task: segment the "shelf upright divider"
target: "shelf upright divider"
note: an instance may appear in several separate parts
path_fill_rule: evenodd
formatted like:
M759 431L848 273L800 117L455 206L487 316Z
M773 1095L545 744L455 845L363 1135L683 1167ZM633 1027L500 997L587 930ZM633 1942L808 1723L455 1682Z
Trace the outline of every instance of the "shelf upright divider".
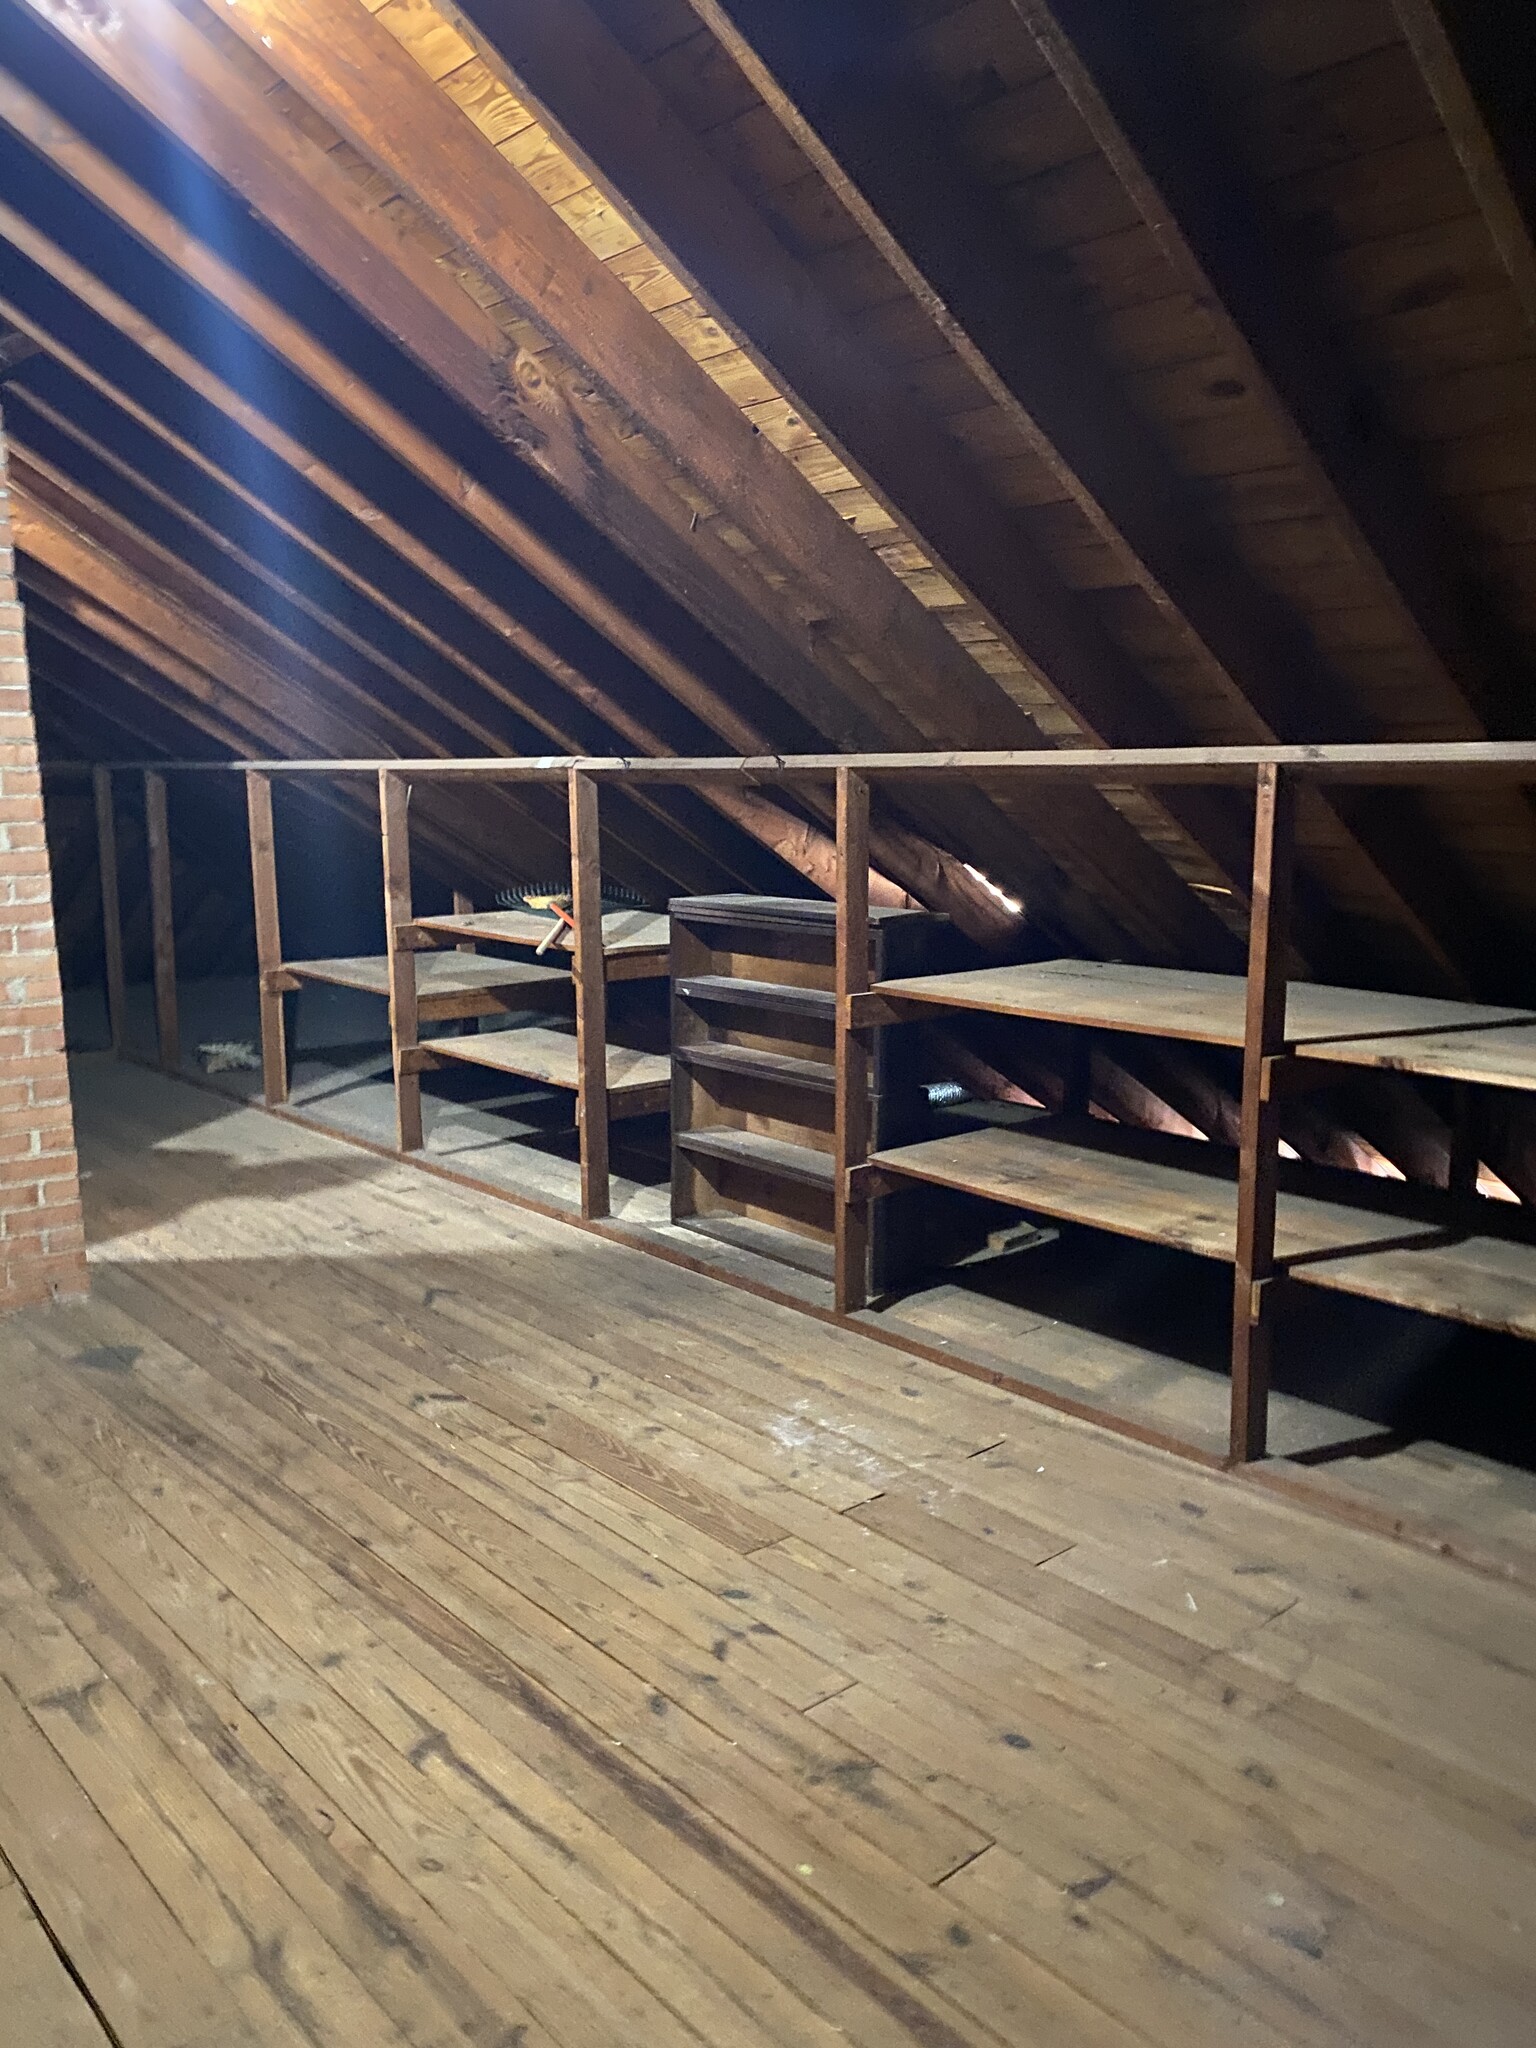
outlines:
M870 1048L865 1034L853 1025L850 1000L870 988L869 867L870 791L867 777L845 768L836 770L837 880L835 962L835 1091L834 1280L836 1309L845 1314L866 1305L871 1210L866 1200L850 1195L850 1173L868 1158L870 1130L869 1079Z
M579 1122L581 1215L586 1219L608 1217L611 1208L605 959L602 922L599 791L592 775L573 769L568 777L572 873L572 914L575 926L572 968L574 982L578 1075L577 1117Z
M1273 1344L1276 1209L1278 1192L1280 1092L1274 1067L1284 1054L1294 852L1295 786L1287 772L1273 762L1259 766L1257 777L1244 1043L1231 1358L1230 1462L1248 1463L1265 1457Z
M423 1141L420 1070L418 1048L420 1034L416 956L404 935L413 918L409 819L410 783L401 775L381 768L379 782L391 1045L395 1084L397 1140L401 1152L420 1151Z
M167 787L164 773L151 769L143 775L153 949L153 975L158 1057L161 1068L169 1074L178 1073L181 1065L173 893L172 855L168 820Z
M259 1017L264 1101L270 1107L287 1102L289 1094L284 995L274 982L283 967L271 781L270 775L249 769L245 775L258 978Z

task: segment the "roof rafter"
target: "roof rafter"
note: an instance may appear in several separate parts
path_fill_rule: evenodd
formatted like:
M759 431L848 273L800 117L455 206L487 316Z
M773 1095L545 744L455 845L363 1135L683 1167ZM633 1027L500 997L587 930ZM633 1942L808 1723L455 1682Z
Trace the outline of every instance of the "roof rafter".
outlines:
M0 203L0 238L8 240L185 384L422 572L512 649L546 671L567 693L606 722L624 742L642 752L667 753L673 749L618 705L610 693L567 661L474 583L368 498L270 415L242 396L14 210ZM76 173L98 185L92 195L117 202L124 223L155 247L155 227L164 224L167 242L192 265L193 280L272 317L262 339L289 339L307 368L309 356L325 354L237 274L173 222L149 198L41 107L19 85L0 74L0 110L47 136ZM830 880L834 863L830 840L769 799L744 791L711 792L708 801L753 839L815 881ZM889 867L893 851L907 870L923 874L935 857L913 835L881 834L879 852ZM450 476L434 479L461 510L464 494L450 480L462 475L435 449L436 461ZM985 931L998 932L998 908L979 891L965 891L982 896ZM44 333L46 345L76 366L81 360L60 338ZM400 421L401 438L429 447L426 438ZM336 384L354 394L359 387L336 367ZM27 314L12 305L9 316L28 325ZM950 863L937 879L943 881L959 863Z
M191 732L237 758L261 755L248 732L188 696L147 661L141 660L115 638L100 637L65 612L56 611L46 591L47 578L30 581L26 595L28 643L35 676L55 691L171 759L187 758L185 734ZM376 808L344 786L318 780L304 785L302 795L362 829L365 844L377 834ZM110 710L99 692L86 689L71 670L78 659L130 692L137 708L131 713ZM445 879L468 878L457 858L444 858L430 840L421 850L427 864L441 869ZM71 659L63 664L57 654L62 648Z
M749 539L800 610L798 631L819 667L829 649L841 652L825 682L856 691L866 713L892 739L897 721L921 742L959 734L1037 733L1031 721L862 542L578 237L443 94L383 24L347 0L248 0L224 18L320 115L438 221L490 284L513 300L571 366L642 426L650 442ZM1106 801L1046 807L1021 798L1006 811L1014 824L983 857L1050 916L1058 901L1090 944L1232 957L1232 936ZM598 413L587 407L582 442L570 455L580 471L580 503L594 497L591 461ZM603 444L603 467L622 477L637 458L624 444ZM986 806L968 807L972 837L985 820Z
M394 338L499 438L510 445L820 731L844 745L881 737L846 702L866 681L705 527L627 445L613 421L555 389L535 360L519 360L498 328L462 289L360 198L342 172L169 8L156 9L127 37L101 37L82 18L34 0L18 0L135 106L196 148L202 160L378 325ZM143 194L12 79L0 75L0 116L142 237L179 263L339 408L733 747L771 752L776 744L529 525ZM1010 938L996 900L952 857L893 824L878 834L876 857L898 882L1000 944ZM1038 859L1030 870L1015 835L979 805L967 819L981 857L1014 884L1026 882L1042 924L1063 892L1107 951L1124 939ZM584 680L501 607L394 528L388 537L487 625L578 694ZM386 32L358 9L356 25L377 35L421 95L416 111L435 122L451 112ZM825 848L795 820L789 836L774 828L790 860L809 849L825 871ZM345 489L337 499L383 536L383 515ZM780 814L765 798L753 812L760 827ZM595 467L585 452L596 437L608 466ZM275 56L242 15L259 57Z
M973 181L952 151L934 107L890 66L886 14L857 0L839 0L815 15L768 0L688 0L991 397L1019 427L1061 486L1128 564L1153 604L1200 645L1208 674L1225 694L1239 739L1302 738L1310 742L1364 738L1308 632L1254 577L1220 533L1197 511L1185 487L1118 385L1097 369L1092 341L1062 302L1058 284L1030 255L994 196ZM1493 953L1470 929L1430 829L1411 803L1378 794L1309 805L1309 833L1321 833L1383 915L1411 935L1427 984L1458 988L1489 972Z
M1483 111L1483 92L1505 72L1528 80L1536 46L1528 19L1503 9L1493 18L1487 6L1458 4L1458 0L1391 0L1396 18L1442 119L1529 326L1536 328L1536 146L1528 135L1495 135ZM1511 147L1523 150L1524 160L1517 168L1511 161ZM1524 35L1523 53L1517 37Z
M187 608L185 600L147 582L102 541L35 497L16 473L12 476L12 521L22 586L35 587L70 619L165 677L196 703L214 712L222 725L248 735L240 751L250 751L252 739L279 753L314 753L339 759L379 743L377 728L348 719ZM542 865L564 842L522 805L488 807L480 834L468 836L434 818L429 831L461 871L484 874L484 847L512 829L539 839ZM433 747L428 757L449 757L445 749Z
M40 459L11 434L11 481L18 503L18 545L38 550L45 542L60 550L64 528L94 549L94 567L107 557L124 579L110 584L118 610L123 610L129 583L137 585L140 623L168 646L243 694L245 703L269 711L292 706L291 720L314 745L348 745L372 733L374 745L405 754L449 758L459 750L373 697L366 686L326 667L94 497ZM511 805L471 805L468 822L478 822L490 842L510 828L538 844L538 866L545 869L564 847L557 804L531 805L510 789ZM42 557L57 566L57 553Z
M359 651L411 688L439 666L445 688L460 678L527 722L531 734L565 754L617 751L618 737L610 726L587 718L535 669L509 654L510 671L492 672L399 603L397 597L363 576L340 554L321 545L304 521L258 495L211 458L206 437L188 438L167 421L140 408L123 390L50 332L48 354L89 390L73 394L68 416L42 398L27 384L11 384L7 394L14 415L23 406L124 476L133 487L152 495L159 490L140 470L82 429L82 418L92 396L108 407L119 432L124 424L153 438L155 465L170 463L182 489L170 502L176 515L258 575L265 569L216 526L193 518L190 484L200 477L303 550L312 567L302 590L273 578L275 585L335 634L349 636L346 624L314 600L329 578L358 598L378 628L386 619L418 641L405 664L396 662L365 635L349 634ZM675 851L656 835L678 831L676 794L634 792L633 809L651 816L625 815L619 833L649 864L665 874ZM517 751L541 752L543 747L523 745ZM711 843L712 857L721 859L720 847Z
M22 390L23 407L11 406L9 437L14 457L20 457L22 481L67 516L78 518L93 506L98 528L108 518L130 556L151 547L149 573L171 583L192 581L194 606L210 616L224 615L234 636L269 644L269 655L309 679L318 696L333 692L350 698L367 714L393 723L411 752L431 751L438 742L389 710L386 680L400 693L419 699L437 717L439 742L446 724L452 753L462 750L450 737L456 726L486 754L537 752L526 731L510 734L487 727L457 700L427 686L413 670L391 664L387 670L375 668L380 658L364 641L358 646L368 665L344 672L199 571L194 578L183 558L201 539L302 611L331 636L345 630L310 599L300 607L299 592L264 570L223 534L194 520L185 506L165 498L175 536L192 548L145 536L142 505L133 526L117 509L109 513L78 480L35 451L34 435L16 426L30 404L40 419L58 420L60 434L86 452L99 451L135 497L153 498L157 487L77 431L77 427ZM628 805L610 827L617 844L626 845L641 864L680 887L703 887L706 875L719 885L733 873L718 848L680 821L675 804L665 808L653 798L644 803L653 818L637 818Z
M459 16L492 65L539 109L568 150L621 203L742 348L817 427L869 489L913 529L928 554L963 588L1088 739L1110 745L1148 743L1178 721L1086 604L1062 585L1015 512L1001 501L879 352L873 352L585 0L474 0ZM1248 836L1233 805L1164 793L1163 806L1240 897L1248 887Z
M1396 441L1351 370L1317 300L1295 237L1219 132L1167 29L1131 0L1010 0L1145 221L1180 284L1217 318L1246 385L1293 424L1311 468L1336 505L1357 556L1381 571L1408 631L1433 655L1444 701L1445 737L1524 736L1536 715L1523 649L1494 643L1488 606L1458 560L1457 540L1406 449Z

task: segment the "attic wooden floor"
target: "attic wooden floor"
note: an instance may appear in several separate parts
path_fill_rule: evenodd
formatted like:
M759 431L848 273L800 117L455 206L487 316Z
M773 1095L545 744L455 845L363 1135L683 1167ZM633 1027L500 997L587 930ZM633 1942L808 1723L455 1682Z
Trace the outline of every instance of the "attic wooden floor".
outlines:
M97 1289L91 1306L13 1319L0 1334L0 1857L0 2037L33 2048L396 2048L665 2048L997 2047L1527 2043L1536 1986L1536 1604L1528 1593L1335 1524L619 1247L137 1070L86 1063L80 1092Z

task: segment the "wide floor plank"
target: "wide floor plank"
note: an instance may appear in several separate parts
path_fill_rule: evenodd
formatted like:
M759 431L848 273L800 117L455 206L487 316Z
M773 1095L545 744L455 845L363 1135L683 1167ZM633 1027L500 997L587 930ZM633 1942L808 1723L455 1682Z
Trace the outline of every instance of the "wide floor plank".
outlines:
M33 2048L111 2048L105 2033L55 1950L12 1871L0 1861L0 2008L17 2039L26 2041Z

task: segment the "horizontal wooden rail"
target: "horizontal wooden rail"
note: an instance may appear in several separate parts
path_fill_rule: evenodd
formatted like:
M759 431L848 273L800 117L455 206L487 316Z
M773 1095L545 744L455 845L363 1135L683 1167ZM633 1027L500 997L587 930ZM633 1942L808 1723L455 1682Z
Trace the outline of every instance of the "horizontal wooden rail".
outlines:
M683 785L738 779L753 783L833 780L844 769L873 780L907 782L1036 778L1144 785L1194 783L1250 785L1259 769L1275 768L1304 781L1411 785L1460 779L1536 783L1536 742L1478 741L1356 745L828 754L704 757L511 757L444 759L312 760L110 763L109 768L153 772L375 777L382 772L417 780L480 780L511 783L565 783L573 770L598 781ZM96 763L45 762L46 775L90 775Z

